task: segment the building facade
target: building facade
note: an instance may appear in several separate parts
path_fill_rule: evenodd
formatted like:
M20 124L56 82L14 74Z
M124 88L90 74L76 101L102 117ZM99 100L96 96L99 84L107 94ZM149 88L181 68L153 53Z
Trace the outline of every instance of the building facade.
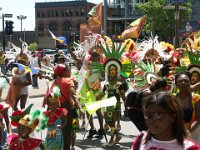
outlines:
M80 25L81 23L85 23L87 20L87 15L88 13L95 4L87 2L86 0L82 0L78 1L73 1L53 2L45 2L35 3L35 31L37 40L41 37L50 37L49 30L52 32L57 36L65 36L68 40L72 40L79 39L80 31Z
M90 3L85 0L73 0L71 1L49 2L41 2L35 3L35 31L23 31L23 33L19 31L14 32L12 36L6 36L6 42L10 41L19 46L20 44L19 39L25 39L27 43L38 42L40 38L46 38L44 37L50 38L49 30L53 32L57 36L65 36L68 40L72 40L79 39L80 33L80 23L86 23L87 19L87 15L91 8L97 4ZM133 21L143 15L134 8L137 3L143 3L149 0L103 0L105 8L103 9L105 18L103 24L104 24L106 20L106 28L104 25L102 29L107 31L105 33L109 36L115 38L122 33L127 26ZM200 21L200 0L192 0L192 12L190 16L190 21ZM2 43L2 31L0 34L0 40Z
M115 38L118 34L119 36L129 24L136 19L142 16L142 14L134 8L137 3L142 3L147 1L143 0L107 0L107 6L108 10L107 15L108 13L107 22L107 33L110 37L111 36Z

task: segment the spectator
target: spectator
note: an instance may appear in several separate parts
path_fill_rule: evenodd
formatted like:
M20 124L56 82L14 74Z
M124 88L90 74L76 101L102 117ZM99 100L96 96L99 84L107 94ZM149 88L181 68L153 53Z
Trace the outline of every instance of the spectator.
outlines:
M169 150L175 149L194 150L198 150L200 149L199 145L198 145L191 141L187 138L187 131L184 125L183 114L182 115L181 105L177 98L173 95L171 93L165 92L155 92L145 99L143 104L144 118L145 118L148 129L146 132L142 132L136 139L133 144L132 150L158 149L162 149Z
M194 130L199 125L200 121L200 100L199 102L200 97L199 94L195 94L190 91L190 86L191 86L190 82L190 78L191 76L189 72L182 72L178 74L177 74L175 78L175 83L178 89L179 89L179 93L176 94L176 95L182 106L182 109L184 113L184 118L185 124L187 129L192 132L192 130Z
M151 85L150 88L151 92L158 91L156 90L162 91L166 91L167 89L166 90L167 86L167 82L164 78L160 78L156 80L155 84Z
M60 88L61 96L59 99L61 106L61 108L64 108L68 110L68 115L67 113L66 119L67 125L62 129L62 133L64 138L64 149L66 150L70 150L71 141L72 127L72 119L73 113L72 108L76 106L80 111L81 115L85 115L85 114L77 99L76 94L74 83L71 77L71 72L70 74L69 66L67 65L58 64L55 68L54 71L55 79L53 83L54 86L55 84Z
M34 57L31 57L30 63L30 67L32 71L32 87L35 88L39 89L38 82L38 74L41 67L41 65L39 57L35 57L35 55L31 55Z
M6 63L5 65L6 56L5 56L3 51L1 49L0 52L0 64L1 72L5 77L6 73Z

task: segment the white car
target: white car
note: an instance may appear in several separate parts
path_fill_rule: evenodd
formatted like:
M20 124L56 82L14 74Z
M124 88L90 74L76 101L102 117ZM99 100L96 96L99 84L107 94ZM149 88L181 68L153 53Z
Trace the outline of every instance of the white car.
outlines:
M17 54L16 50L12 48L6 48L5 50L5 54L6 58L11 59L15 59Z

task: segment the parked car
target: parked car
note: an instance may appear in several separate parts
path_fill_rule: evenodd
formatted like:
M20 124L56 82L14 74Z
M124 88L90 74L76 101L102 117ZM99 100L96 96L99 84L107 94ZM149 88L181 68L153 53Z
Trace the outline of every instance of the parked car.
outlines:
M6 48L5 50L5 54L6 58L11 59L15 59L17 54L16 50L12 48Z
M56 51L54 50L48 49L50 50L44 50L44 54L51 57L52 58L53 58Z

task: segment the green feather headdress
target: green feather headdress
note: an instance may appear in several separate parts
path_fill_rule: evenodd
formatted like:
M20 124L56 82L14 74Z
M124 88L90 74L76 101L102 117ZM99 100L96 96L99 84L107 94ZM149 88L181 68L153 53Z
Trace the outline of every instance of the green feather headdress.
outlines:
M155 72L154 64L152 64L147 61L147 63L142 62L144 61L138 61L140 62L136 62L135 65L144 73L144 76L134 77L136 87L137 86L142 87L146 85L147 83L147 81L145 77L147 77L145 74L151 73L151 74Z
M190 63L189 65L185 64L187 65L177 66L175 66L174 69L175 73L177 73L182 72L187 70L191 73L195 71L200 73L200 51L193 51L191 48L189 51L188 47L186 47L187 51L185 53L188 59L189 59L189 63Z
M113 41L112 48L111 50L106 42L105 41L105 45L102 45L102 49L104 54L106 58L106 60L103 64L95 62L92 62L91 67L94 70L96 70L92 73L98 73L103 71L107 74L109 66L109 65L113 65L117 66L118 70L117 68L117 72L119 78L119 74L120 74L126 77L129 76L125 73L128 72L132 72L132 70L133 68L131 63L127 63L125 64L120 61L120 59L122 55L123 54L126 47L126 45L122 45L121 43L117 49Z

